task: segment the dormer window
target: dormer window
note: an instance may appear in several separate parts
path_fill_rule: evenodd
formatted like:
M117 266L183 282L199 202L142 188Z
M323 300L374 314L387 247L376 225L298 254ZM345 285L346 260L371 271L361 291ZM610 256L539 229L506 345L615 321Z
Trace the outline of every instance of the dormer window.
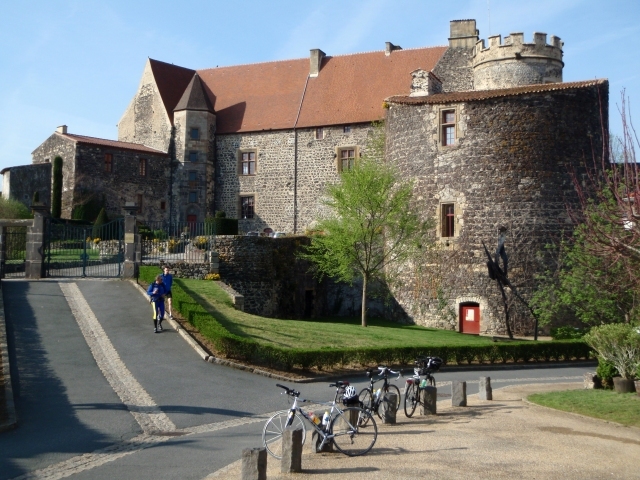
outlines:
M193 127L190 130L190 138L193 140L199 140L200 138L200 132L199 128Z

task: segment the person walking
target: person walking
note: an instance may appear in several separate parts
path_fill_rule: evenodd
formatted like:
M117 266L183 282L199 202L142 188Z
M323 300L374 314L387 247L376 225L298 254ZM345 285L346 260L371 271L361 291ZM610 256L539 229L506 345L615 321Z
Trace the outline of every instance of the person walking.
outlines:
M157 275L154 283L150 284L147 293L150 297L150 302L153 307L154 332L158 333L163 330L161 324L164 317L165 310L164 307L164 299L166 291L163 281L163 275Z
M172 295L171 291L172 287L173 277L169 272L170 272L169 268L166 265L163 269L163 273L162 277L164 286L166 291L165 296L167 300L169 318L173 320L172 309Z

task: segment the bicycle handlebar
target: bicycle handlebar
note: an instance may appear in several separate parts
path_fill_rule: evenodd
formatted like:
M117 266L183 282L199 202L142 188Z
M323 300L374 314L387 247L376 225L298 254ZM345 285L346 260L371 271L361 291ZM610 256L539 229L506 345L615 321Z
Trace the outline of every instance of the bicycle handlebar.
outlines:
M281 388L285 390L285 392L287 395L295 397L299 397L300 394L301 393L293 389L291 389L285 386L280 384L276 384L276 386Z

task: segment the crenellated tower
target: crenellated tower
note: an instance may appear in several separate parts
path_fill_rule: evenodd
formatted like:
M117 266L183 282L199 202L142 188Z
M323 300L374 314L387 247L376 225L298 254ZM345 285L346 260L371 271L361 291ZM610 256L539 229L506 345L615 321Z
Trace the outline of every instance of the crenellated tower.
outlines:
M550 44L547 43L547 34L535 32L533 36L533 43L525 43L523 33L513 33L502 40L500 35L491 36L487 39L489 44L486 48L484 40L480 40L476 43L473 55L474 90L487 90L507 88L524 85L562 82L563 58L563 43L559 37L550 36Z

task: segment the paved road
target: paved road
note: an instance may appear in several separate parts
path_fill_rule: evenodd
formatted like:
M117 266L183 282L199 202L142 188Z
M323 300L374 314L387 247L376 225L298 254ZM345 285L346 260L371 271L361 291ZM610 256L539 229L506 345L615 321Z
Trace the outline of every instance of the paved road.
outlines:
M21 477L37 470L41 478L114 478L161 479L166 478L201 479L238 459L242 448L259 446L261 430L266 414L286 407L286 402L274 386L275 380L202 361L174 330L168 329L160 334L153 334L149 305L132 284L120 281L85 280L76 282L28 281L2 281L13 382L19 428L0 434L0 479ZM469 394L476 392L478 376L491 376L494 386L522 383L576 381L594 367L573 367L558 369L536 369L451 372L438 374L439 395L446 397L450 390L446 382L467 379ZM306 397L328 400L331 393L325 382L297 385ZM350 379L361 389L366 380L361 376Z

